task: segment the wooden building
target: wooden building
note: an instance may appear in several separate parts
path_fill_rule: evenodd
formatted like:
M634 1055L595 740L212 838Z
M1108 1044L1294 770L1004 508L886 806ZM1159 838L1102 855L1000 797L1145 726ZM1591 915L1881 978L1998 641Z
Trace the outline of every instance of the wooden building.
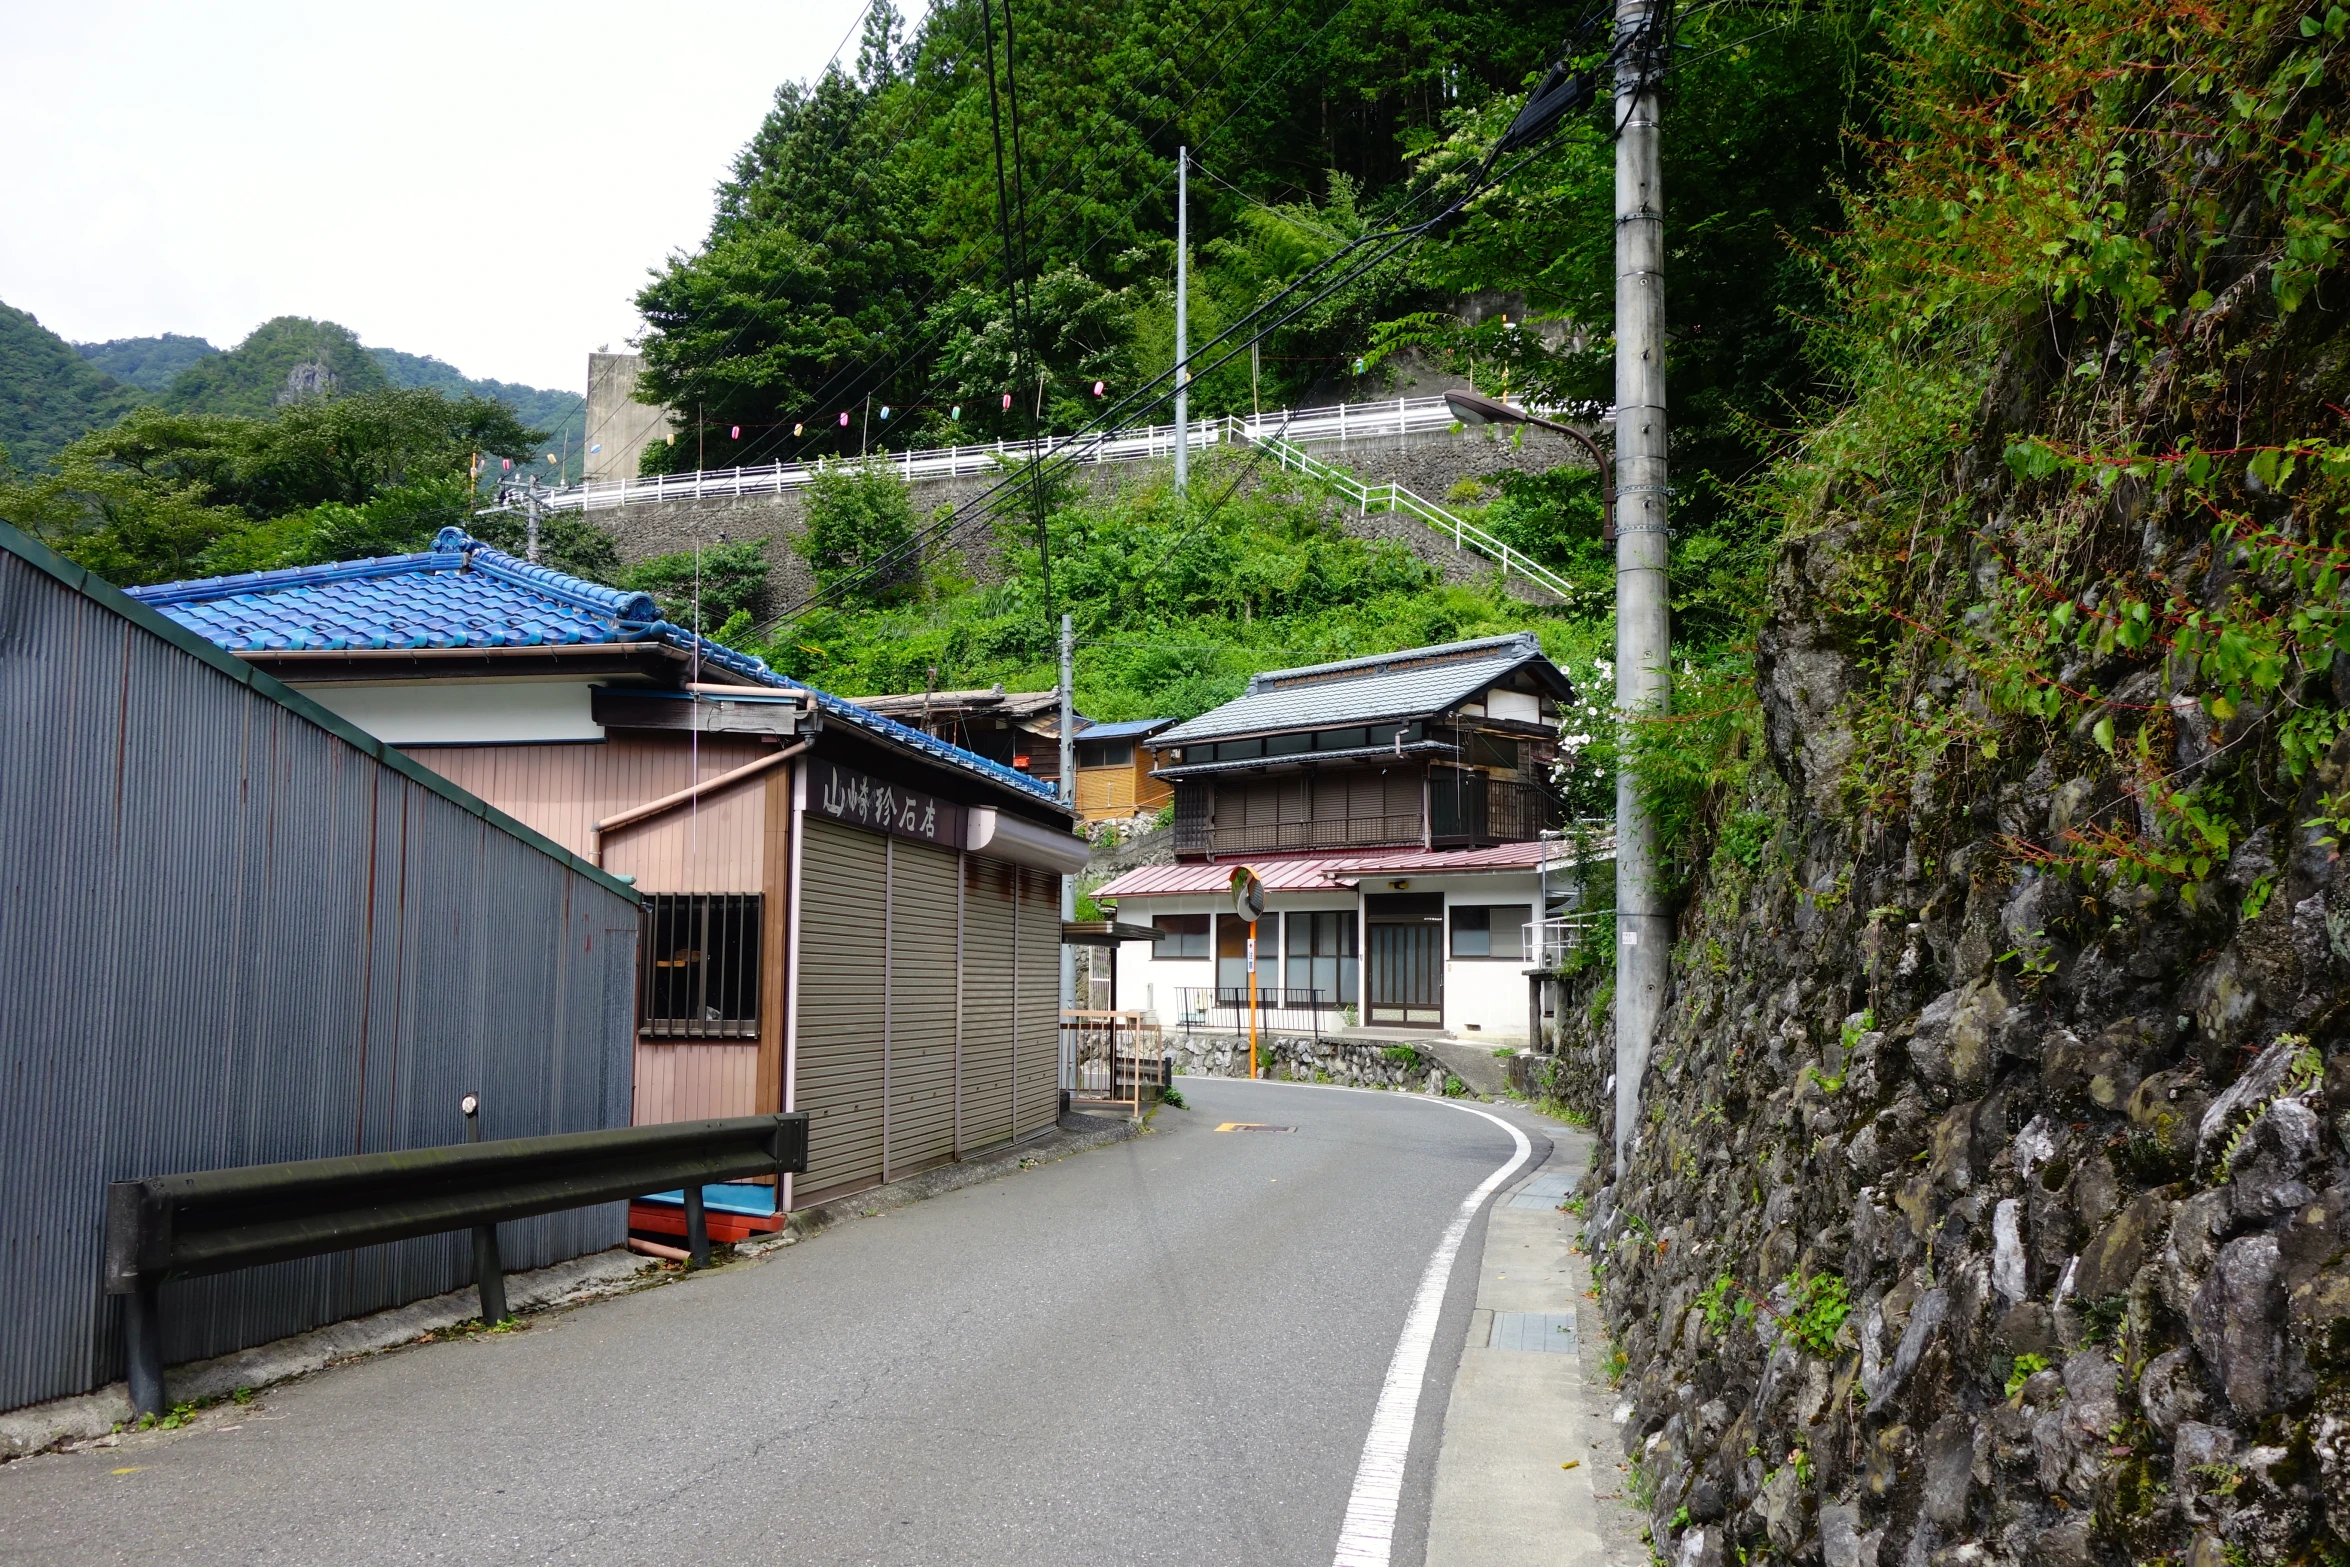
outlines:
M1048 1129L1058 1116L1059 876L1083 865L1086 849L1049 784L795 681L661 619L653 600L522 563L449 528L429 553L139 589L138 597L637 888L643 900L633 1102L637 1123L792 1109L811 1113L810 1169L782 1193L782 1208L805 1205ZM714 1234L727 1238L781 1223L773 1193L712 1188ZM637 1229L679 1229L675 1209L639 1203Z
M1257 987L1289 1010L1317 1008L1331 1025L1435 1031L1500 1040L1537 1036L1539 929L1581 884L1556 833L1561 815L1548 783L1562 709L1575 692L1530 632L1257 675L1236 700L1155 734L1156 779L1173 787L1175 863L1129 870L1094 893L1136 924L1147 909L1159 939L1123 950L1116 1005L1156 1012L1165 1023L1204 1023L1247 991L1246 926L1231 915L1226 887L1233 864L1259 869L1269 905L1258 931Z
M1038 780L1057 784L1059 773L1058 691L1011 693L999 685L987 688L855 697L858 705L957 744ZM1078 714L1075 747L1077 811L1085 822L1123 819L1162 808L1173 797L1169 785L1154 776L1154 760L1145 742L1176 721L1165 718L1099 723Z

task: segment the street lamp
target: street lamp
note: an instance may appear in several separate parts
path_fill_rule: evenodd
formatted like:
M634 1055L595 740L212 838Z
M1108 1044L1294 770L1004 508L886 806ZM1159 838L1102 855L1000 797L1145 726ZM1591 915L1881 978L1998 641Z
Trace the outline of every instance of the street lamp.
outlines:
M1465 425L1522 424L1548 430L1579 442L1591 456L1602 480L1603 542L1615 542L1615 493L1612 463L1602 448L1586 434L1570 426L1535 415L1507 403L1470 391L1446 391L1445 400L1455 419Z

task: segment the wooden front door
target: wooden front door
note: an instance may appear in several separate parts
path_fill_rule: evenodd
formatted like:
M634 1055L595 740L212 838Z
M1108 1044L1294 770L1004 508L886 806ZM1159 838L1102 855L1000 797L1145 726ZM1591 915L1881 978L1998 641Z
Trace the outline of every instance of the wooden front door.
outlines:
M1366 898L1367 960L1365 1023L1372 1026L1441 1027L1443 1020L1442 981L1443 906L1441 894L1372 894Z

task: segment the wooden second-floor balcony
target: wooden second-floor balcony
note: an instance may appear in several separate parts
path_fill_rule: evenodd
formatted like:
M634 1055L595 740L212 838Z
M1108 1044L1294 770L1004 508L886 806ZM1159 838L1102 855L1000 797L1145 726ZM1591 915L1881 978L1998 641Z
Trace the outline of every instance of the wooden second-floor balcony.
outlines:
M1407 846L1461 847L1533 840L1559 820L1555 803L1546 792L1530 784L1464 770L1413 768L1266 779L1179 783L1176 791L1175 848L1178 855L1226 855Z

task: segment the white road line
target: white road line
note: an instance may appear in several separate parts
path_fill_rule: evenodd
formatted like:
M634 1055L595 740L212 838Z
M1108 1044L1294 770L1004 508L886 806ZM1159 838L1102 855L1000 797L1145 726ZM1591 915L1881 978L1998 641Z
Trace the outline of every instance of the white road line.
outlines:
M1461 1204L1427 1265L1396 1346L1365 1444L1336 1548L1334 1567L1388 1567L1406 1462L1427 1365L1451 1271L1471 1221L1488 1197L1529 1159L1532 1145L1522 1131L1499 1117L1463 1105L1448 1106L1484 1118L1509 1133L1516 1147L1511 1159L1486 1178Z

